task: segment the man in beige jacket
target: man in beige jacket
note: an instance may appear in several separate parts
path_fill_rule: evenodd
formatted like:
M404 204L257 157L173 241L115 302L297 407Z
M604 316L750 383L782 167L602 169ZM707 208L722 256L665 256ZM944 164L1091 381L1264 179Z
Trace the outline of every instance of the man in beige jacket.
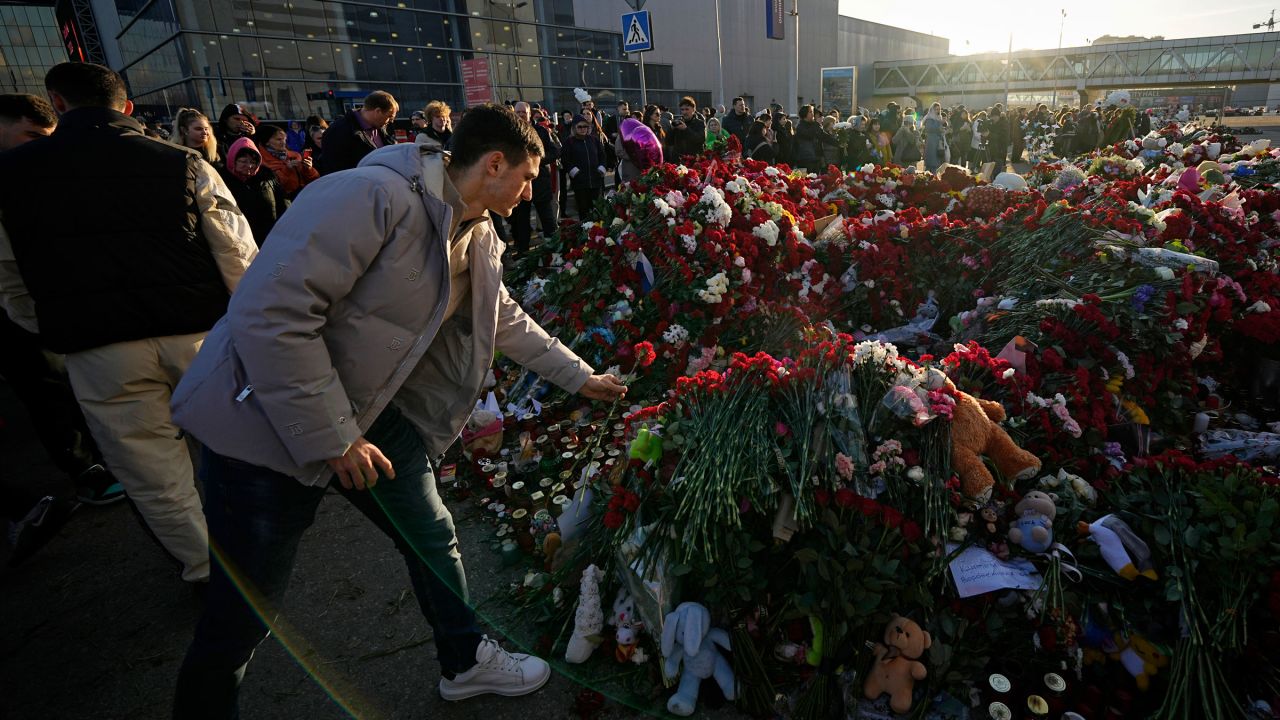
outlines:
M343 495L393 540L406 563L420 608L433 629L442 671L439 692L448 701L490 692L514 697L538 690L550 676L548 664L535 657L509 653L482 635L467 601L466 579L452 519L437 493L431 462L460 434L497 350L563 388L594 399L610 401L626 391L616 376L600 374L542 329L511 299L502 283L501 252L488 212L507 217L519 202L529 199L543 148L534 130L505 108L486 106L470 110L452 137L452 156L428 145L398 144L373 151L354 169L323 176L302 194L276 227L172 399L175 420L205 445L202 466L211 543L216 561L203 615L180 673L175 701L176 718L236 718L238 686L253 651L273 627L303 533L335 476Z
M133 118L122 78L106 67L85 63L65 63L50 69L45 81L52 105L61 118L53 134L0 154L0 302L13 321L38 336L47 349L64 354L71 385L105 461L164 548L181 563L183 580L200 583L209 577L207 533L187 445L170 416L169 397L212 325L224 314L230 296L257 250L247 223L215 171L194 152L147 138Z

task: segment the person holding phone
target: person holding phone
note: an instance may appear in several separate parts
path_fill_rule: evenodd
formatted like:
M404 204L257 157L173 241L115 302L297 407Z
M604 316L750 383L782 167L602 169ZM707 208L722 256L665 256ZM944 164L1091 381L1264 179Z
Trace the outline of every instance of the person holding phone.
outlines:
M705 142L706 132L705 122L702 117L697 111L697 102L690 95L681 99L679 106L680 114L672 119L672 130L669 142L673 151L671 160L676 161L684 155L698 155L702 150Z
M305 186L319 177L319 172L315 169L309 149L300 154L288 149L286 143L286 131L279 126L266 124L256 133L256 142L261 153L262 165L270 170L275 176L280 188L288 199L293 199Z

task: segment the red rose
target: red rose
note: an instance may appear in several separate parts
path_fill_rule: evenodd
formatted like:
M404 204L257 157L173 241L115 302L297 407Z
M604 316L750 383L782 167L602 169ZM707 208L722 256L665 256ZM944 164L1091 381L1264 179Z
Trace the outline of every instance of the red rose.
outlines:
M640 500L637 494L628 491L624 491L623 502L623 508L628 512L634 513L638 508L640 503Z
M819 489L815 491L815 499L819 506L826 507L830 498L830 493L824 489Z
M848 488L839 488L835 494L835 502L837 506L844 509L848 509L853 507L857 500L858 495Z
M605 526L610 529L617 529L623 525L625 517L622 513L616 510L611 510L605 513L603 521Z
M657 357L652 343L648 341L642 341L634 346L634 353L639 367L647 367L651 365Z

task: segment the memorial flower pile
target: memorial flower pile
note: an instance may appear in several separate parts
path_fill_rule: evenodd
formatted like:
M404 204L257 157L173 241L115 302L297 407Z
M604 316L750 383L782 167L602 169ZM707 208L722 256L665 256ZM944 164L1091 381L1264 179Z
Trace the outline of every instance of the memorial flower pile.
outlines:
M595 411L546 394L537 408L524 403L522 375L502 379L497 390L514 403L507 424L520 430L522 483L547 485L550 492L521 496L491 458L469 471L474 495L504 532L533 534L536 567L517 590L520 605L546 620L543 650L561 654L573 627L574 591L588 564L603 570L602 594L632 603L641 621L601 644L643 648L650 661L618 683L612 653L601 653L574 676L641 709L660 711L674 678L661 666L663 631L682 603L698 603L727 638L720 649L736 679L734 701L751 715L889 717L888 696L867 692L869 676L902 657L927 669L906 688L914 717L967 717L1075 712L1085 717L1240 718L1252 702L1280 703L1274 639L1280 631L1280 538L1276 526L1280 435L1265 431L1280 401L1280 275L1273 250L1280 241L1280 194L1258 179L1277 158L1270 146L1166 127L1164 152L1147 158L1122 143L1077 163L1038 163L1021 190L976 181L955 167L927 175L883 165L803 176L781 167L709 156L690 167L664 165L612 193L595 213L527 257L507 278L512 291L547 328L599 367L628 372L630 407ZM892 645L894 628L929 632L924 649Z

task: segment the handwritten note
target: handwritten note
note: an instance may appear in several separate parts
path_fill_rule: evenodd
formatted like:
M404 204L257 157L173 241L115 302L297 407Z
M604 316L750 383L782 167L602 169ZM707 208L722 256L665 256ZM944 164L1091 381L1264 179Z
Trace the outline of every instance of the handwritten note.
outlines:
M983 548L972 546L967 548L951 561L950 569L960 597L965 598L1003 589L1013 589L1034 590L1039 588L1043 581L1030 561L1018 558L1003 561ZM950 553L955 550L955 545L947 547Z

